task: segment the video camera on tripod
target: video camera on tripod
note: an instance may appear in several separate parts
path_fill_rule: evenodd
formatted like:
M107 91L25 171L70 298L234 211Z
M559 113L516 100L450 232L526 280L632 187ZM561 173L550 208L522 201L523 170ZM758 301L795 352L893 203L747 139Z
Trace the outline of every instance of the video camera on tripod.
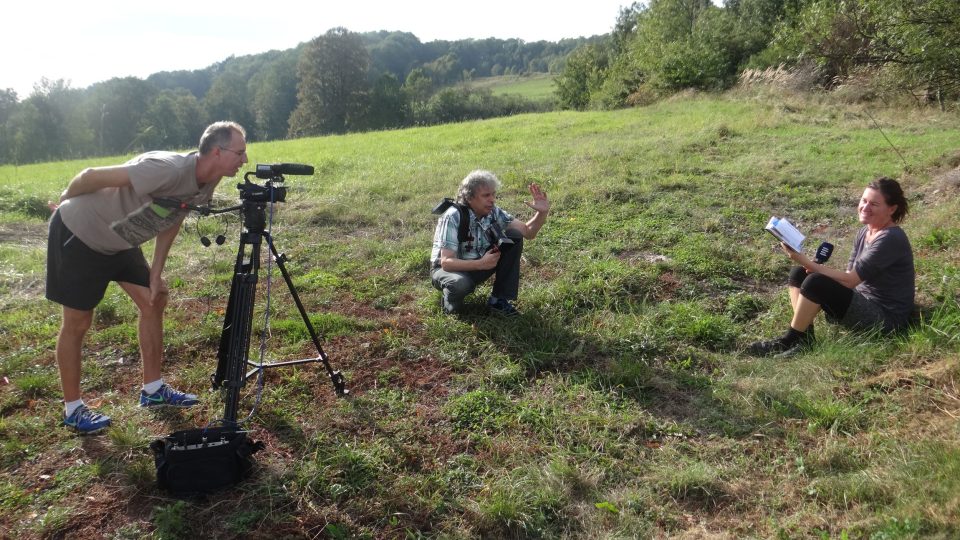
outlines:
M260 375L261 388L265 369L322 361L338 397L348 395L343 375L333 369L321 345L319 336L309 318L285 265L287 255L277 252L270 231L266 230L266 209L274 203L284 201L287 195L283 174L312 175L315 169L309 165L286 163L269 165L257 165L255 171L244 174L244 182L237 185L240 195L241 205L217 210L166 199L154 200L155 204L171 208L193 210L205 215L239 211L243 223L230 291L219 343L217 370L211 377L212 389L223 389L224 412L220 427L195 429L176 432L152 443L159 486L177 494L205 493L236 484L250 472L253 454L263 447L263 443L250 441L237 418L240 390L253 375ZM249 359L252 324L262 245L264 240L280 271L318 354L312 358L271 363L253 362ZM263 185L252 182L251 177L268 180Z
M257 164L255 171L244 174L244 182L237 185L242 203L239 207L245 228L241 235L231 292L225 316L218 355L218 370L211 378L213 388L225 387L227 391L224 421L228 423L236 422L236 407L238 387L247 379L260 372L263 368L320 361L324 363L338 396L347 395L344 378L338 371L333 371L320 343L320 339L307 314L285 265L287 257L277 251L270 232L265 230L267 204L285 201L286 189L283 185L283 174L312 175L315 169L309 165L285 163L269 165ZM246 358L249 345L255 291L260 263L260 251L263 240L265 240L296 304L305 325L318 352L318 357L314 358L263 365L251 362ZM251 176L268 180L265 184L259 185L251 181ZM243 367L248 364L256 367L244 376Z
M286 187L278 184L284 182L284 175L314 175L314 167L309 165L293 163L282 163L280 164L257 164L255 170L244 175L244 183L237 186L240 192L240 200L255 202L285 202L287 192ZM254 176L259 179L265 179L268 181L263 185L255 184L249 180L250 176Z

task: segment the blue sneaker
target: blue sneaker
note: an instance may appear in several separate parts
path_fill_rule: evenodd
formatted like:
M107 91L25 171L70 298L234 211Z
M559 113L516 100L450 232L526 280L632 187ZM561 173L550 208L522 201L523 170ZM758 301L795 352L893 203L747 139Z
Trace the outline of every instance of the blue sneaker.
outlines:
M511 317L519 315L519 311L512 305L510 301L500 298L499 297L496 301L488 300L488 308L493 313L507 317Z
M185 393L176 390L164 383L157 392L148 395L145 391L141 390L139 401L139 406L144 408L161 407L165 406L169 407L188 408L198 403L198 396L193 394Z
M101 432L111 424L110 417L96 412L86 407L86 405L81 405L69 416L63 420L64 425L72 429L82 435L89 435Z

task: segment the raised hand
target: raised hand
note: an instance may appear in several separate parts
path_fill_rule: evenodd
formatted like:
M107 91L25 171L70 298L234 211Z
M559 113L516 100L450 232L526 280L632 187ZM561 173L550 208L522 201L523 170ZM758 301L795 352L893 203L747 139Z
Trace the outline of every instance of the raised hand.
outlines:
M539 185L535 183L531 183L529 187L530 192L533 197L533 202L524 202L527 206L536 211L545 213L548 212L551 206L550 202L545 192L541 189Z

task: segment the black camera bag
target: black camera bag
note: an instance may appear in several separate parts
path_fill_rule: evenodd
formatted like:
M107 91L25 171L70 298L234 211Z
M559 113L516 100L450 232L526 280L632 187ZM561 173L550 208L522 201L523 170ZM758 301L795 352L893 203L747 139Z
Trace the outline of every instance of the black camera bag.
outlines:
M254 461L252 455L264 447L264 443L248 440L246 432L221 427L178 431L151 443L150 447L154 454L157 476L158 487L178 496L192 496L210 493L236 484L250 474Z

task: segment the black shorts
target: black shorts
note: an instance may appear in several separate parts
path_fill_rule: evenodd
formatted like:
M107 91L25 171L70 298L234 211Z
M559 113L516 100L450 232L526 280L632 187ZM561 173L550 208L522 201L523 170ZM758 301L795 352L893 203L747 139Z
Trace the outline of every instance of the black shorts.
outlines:
M836 281L819 273L807 273L803 267L794 267L791 271L788 284L799 289L802 296L821 306L828 320L850 328L882 327L886 332L895 329L892 321L888 320L882 308L869 300L856 290L847 288Z
M113 281L129 283L149 287L149 267L140 248L136 247L110 255L105 255L93 250L81 241L66 227L58 211L53 214L49 224L47 256L46 298L70 308L81 310L91 310L102 300L109 282Z
M813 302L819 305L828 317L834 320L842 320L852 301L853 291L830 278L818 273L807 273L804 267L793 267L789 277L789 284L794 287L799 288L802 295Z

